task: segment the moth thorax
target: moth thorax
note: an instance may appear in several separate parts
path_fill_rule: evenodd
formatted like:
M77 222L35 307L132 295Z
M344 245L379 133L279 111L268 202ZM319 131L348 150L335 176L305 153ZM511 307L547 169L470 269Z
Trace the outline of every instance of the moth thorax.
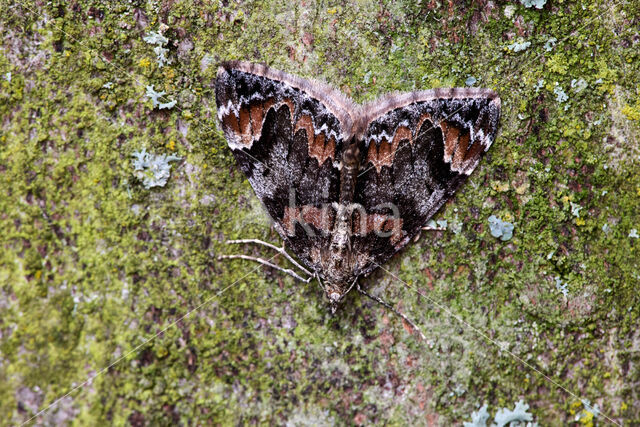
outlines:
M340 173L340 203L350 203L353 199L355 188L355 184L359 168L359 162L360 152L356 140L352 139L351 143L345 150L342 156L342 167Z
M359 150L357 142L352 142L343 153L343 166L350 170L357 169L359 165Z

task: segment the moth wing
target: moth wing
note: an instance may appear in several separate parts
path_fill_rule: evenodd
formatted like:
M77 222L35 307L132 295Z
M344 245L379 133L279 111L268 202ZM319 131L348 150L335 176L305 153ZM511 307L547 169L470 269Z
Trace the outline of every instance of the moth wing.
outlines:
M361 167L356 183L354 202L362 206L369 222L359 218L363 223L353 225L357 232L352 240L353 251L368 255L361 264L359 274L367 274L406 245L470 175L495 139L500 113L500 100L496 93L487 89L437 89L390 96L364 108L367 123L364 128Z
M338 200L340 183L339 163L346 145L344 141L345 129L351 129L353 121L350 112L355 110L350 101L338 92L322 84L302 79L261 65L241 62L226 62L219 68L216 81L216 100L220 125L240 167L274 222L275 228L295 254L312 269L318 270L319 248L327 244L335 215L331 203Z

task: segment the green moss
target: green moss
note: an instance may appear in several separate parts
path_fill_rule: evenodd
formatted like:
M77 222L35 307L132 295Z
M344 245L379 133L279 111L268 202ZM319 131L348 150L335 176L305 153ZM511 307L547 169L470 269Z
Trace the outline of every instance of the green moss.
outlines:
M100 374L40 418L39 422L146 424L277 423L323 417L329 422L410 424L459 422L484 402L503 408L524 397L538 422L570 421L583 409L574 399L513 357L518 356L577 395L599 405L607 416L640 421L634 379L638 377L638 240L627 237L632 228L640 229L637 98L640 59L630 18L640 14L638 5L630 1L611 10L598 3L549 3L542 11L516 5L513 18L504 16L504 6L402 2L291 5L283 2L174 3L133 6L126 2L105 4L49 2L39 14L30 12L31 3L11 5L0 20L4 35L0 56L0 228L0 415L10 424L20 424L91 375ZM380 269L362 282L370 291L397 305L423 328L429 340L421 343L389 312L354 293L336 317L329 316L317 285L301 285L282 275L244 261L220 262L217 255L237 251L269 258L272 254L254 247L228 247L224 240L243 236L279 242L216 126L213 87L217 62L224 59L262 61L295 74L324 79L362 103L388 92L463 85L469 76L501 93L503 109L500 135L477 172L436 218L462 224L460 232L428 232L384 267L410 285L410 289ZM181 156L165 188L146 190L133 176L129 154L142 148ZM143 38L149 31L163 31L172 64L159 68L152 48ZM492 214L515 224L513 239L504 243L492 237L486 220ZM178 102L173 110L154 110L144 94L149 84ZM519 38L532 44L522 52L506 51L502 48ZM556 102L555 82L569 95L565 103ZM588 85L583 91L573 91L571 82L582 78ZM566 298L555 288L555 277L568 285ZM582 205L579 218L572 214L571 203ZM550 51L543 46L552 36L558 40Z

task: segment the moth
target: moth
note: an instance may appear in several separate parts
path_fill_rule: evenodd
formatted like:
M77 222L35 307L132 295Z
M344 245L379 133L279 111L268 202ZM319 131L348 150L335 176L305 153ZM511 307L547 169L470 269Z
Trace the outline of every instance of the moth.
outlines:
M500 98L493 90L473 88L436 89L389 95L360 106L343 94L325 84L291 75L259 64L233 61L224 63L218 68L215 90L219 124L241 169L270 216L279 235L304 266L287 255L288 259L308 275L306 283L315 277L322 286L333 313L352 287L387 306L382 300L366 293L357 283L359 277L368 275L409 243L425 224L454 193L472 172L495 139L501 110ZM286 254L284 249L256 240L235 241L261 243ZM234 256L258 261L275 266L267 261L245 256Z

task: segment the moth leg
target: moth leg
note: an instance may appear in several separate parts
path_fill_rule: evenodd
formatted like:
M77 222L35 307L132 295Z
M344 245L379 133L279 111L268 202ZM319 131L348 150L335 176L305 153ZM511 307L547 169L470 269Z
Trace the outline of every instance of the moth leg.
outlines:
M358 279L358 277L356 277L350 286L344 294L343 293L343 298L351 291L356 284Z
M291 276L305 283L309 283L315 276L314 275L304 278L299 275L293 270L284 268L277 265L261 258L245 255L238 254L236 255L222 255L218 256L218 259L242 259L257 262L282 272Z
M291 256L286 252L284 246L280 247L274 245L257 239L238 239L236 240L227 240L226 243L229 244L246 244L246 243L263 245L277 251L279 253L286 257L289 261L299 269L309 276L314 276L314 273L311 272L299 263Z
M316 274L315 276L317 279L317 281L323 293L323 295L326 291L325 285L322 282L319 276L319 275Z
M394 313L410 324L415 331L418 332L422 339L426 341L426 337L418 326L405 315L386 302L379 298L368 293L361 288L360 284L357 284L357 291L369 298L377 302L393 312Z

